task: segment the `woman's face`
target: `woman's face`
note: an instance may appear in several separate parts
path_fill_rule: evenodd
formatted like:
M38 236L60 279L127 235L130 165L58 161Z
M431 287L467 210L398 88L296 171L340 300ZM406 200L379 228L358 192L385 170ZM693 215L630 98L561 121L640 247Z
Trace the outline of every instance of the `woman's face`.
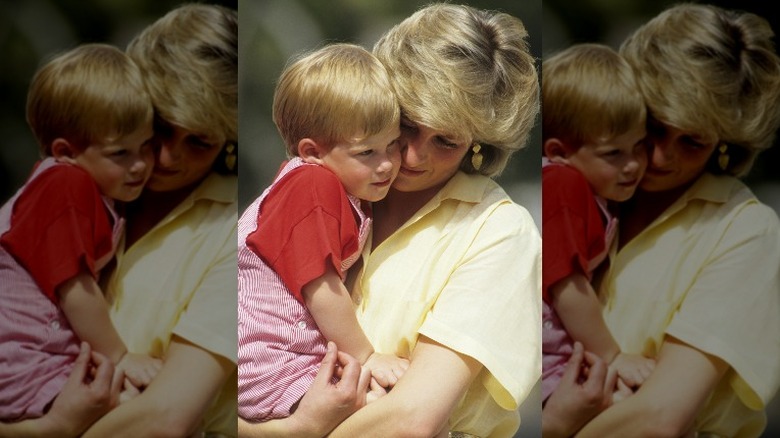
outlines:
M176 125L170 124L159 119L155 125L156 144L155 151L156 162L150 179L146 186L150 191L161 192L174 191L199 183L211 170L213 165L223 146L209 143L203 135L189 131Z
M703 173L706 165L716 146L716 143L708 143L704 141L697 135L685 132L679 129L654 119L649 119L648 127L649 163L644 177L640 183L640 189L646 192L660 192L677 189L693 182Z
M394 189L403 192L415 192L441 187L457 172L468 150L469 141L456 139L448 133L434 130L424 125L417 124L402 116L400 141L401 153L401 168L393 184Z

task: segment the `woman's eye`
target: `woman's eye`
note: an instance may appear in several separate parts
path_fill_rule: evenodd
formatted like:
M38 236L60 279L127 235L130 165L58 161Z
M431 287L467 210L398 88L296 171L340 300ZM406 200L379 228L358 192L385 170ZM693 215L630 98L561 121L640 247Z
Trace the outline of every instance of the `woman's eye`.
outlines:
M213 146L212 145L206 141L198 137L194 136L190 136L187 140L188 143L198 148L203 149L209 149Z
M443 146L447 148L451 148L453 149L458 147L457 143L450 141L445 138L441 137L437 137L437 141Z
M705 145L700 142L689 136L685 136L681 138L682 143L689 147L689 148L696 149L701 149L705 147Z

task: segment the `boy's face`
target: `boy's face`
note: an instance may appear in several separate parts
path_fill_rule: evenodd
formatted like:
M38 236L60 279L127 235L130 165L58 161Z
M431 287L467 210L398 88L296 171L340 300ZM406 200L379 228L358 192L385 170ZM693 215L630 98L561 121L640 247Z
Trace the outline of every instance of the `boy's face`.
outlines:
M322 164L337 175L344 186L347 192L363 200L374 202L383 199L387 194L392 183L399 171L401 158L398 146L399 128L396 126L357 142L345 142L337 144L321 156Z
M153 134L151 123L126 136L109 143L93 143L73 158L76 164L88 171L96 182L102 194L118 201L132 201L140 195L151 173L154 163L154 158L151 143Z
M645 146L646 129L642 126L607 141L583 145L575 152L567 157L566 161L581 172L594 190L595 194L609 200L621 202L630 198L634 193L645 171L647 164L647 154Z

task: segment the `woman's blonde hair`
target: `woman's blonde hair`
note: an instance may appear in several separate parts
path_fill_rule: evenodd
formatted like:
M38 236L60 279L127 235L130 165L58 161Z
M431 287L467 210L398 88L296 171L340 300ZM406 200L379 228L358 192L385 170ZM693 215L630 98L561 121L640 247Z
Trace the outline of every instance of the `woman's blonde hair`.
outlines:
M535 61L529 52L526 29L519 19L504 13L480 10L461 5L433 4L418 11L386 33L374 46L374 53L388 68L400 102L402 113L412 121L445 132L464 142L477 142L482 145L483 165L476 171L467 155L461 166L462 171L493 176L499 174L505 167L511 154L525 146L539 108L539 87Z
M329 148L341 141L355 141L381 132L390 127L399 125L400 109L384 65L364 48L350 44L332 44L297 58L285 68L276 87L273 104L273 119L286 145L289 157L298 155L297 147L300 139L311 138Z
M681 4L668 9L637 30L621 45L620 52L634 69L649 109L649 115L662 122L698 136L708 143L725 143L730 160L724 172L717 164L718 149L714 154L707 168L711 172L742 176L748 173L758 153L772 145L780 120L780 63L772 41L774 33L766 20L754 14L727 10L709 5Z
M126 54L117 48L106 44L84 44L54 57L37 71L31 82L27 97L26 118L44 156L51 156L51 143L57 138L63 138L69 141L76 150L83 150L93 143L115 140L136 131L152 121L153 112L150 97L146 90L140 69Z
M171 11L151 25L129 43L127 52L142 69L158 117L167 122L204 136L211 143L217 145L238 144L238 21L236 11L222 6L199 4L186 4ZM224 160L219 156L215 162L215 169L223 173L231 171L223 168Z
M576 149L584 144L608 140L639 127L644 129L646 121L646 109L644 100L639 90L633 71L626 61L613 49L605 45L588 43L574 45L545 59L542 65L542 118L543 138L558 138Z

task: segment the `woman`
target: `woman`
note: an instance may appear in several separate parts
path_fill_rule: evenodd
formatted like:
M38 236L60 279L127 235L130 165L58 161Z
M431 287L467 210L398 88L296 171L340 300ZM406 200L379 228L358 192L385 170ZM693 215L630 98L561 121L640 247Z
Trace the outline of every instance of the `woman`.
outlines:
M766 21L753 14L728 11L714 6L680 5L668 9L633 33L619 50L636 71L649 111L649 143L652 148L647 172L634 199L621 206L619 248L601 285L601 294L606 297L605 320L623 349L658 359L655 370L635 394L607 409L586 425L576 436L643 436L647 434L678 437L693 432L710 436L759 437L766 421L763 409L780 385L780 223L775 212L759 202L737 177L747 174L759 152L771 146L780 121L780 61L772 45L773 32Z
M329 436L433 436L451 431L457 436L511 437L519 426L518 407L540 375L540 239L529 213L514 203L491 178L502 171L512 153L524 146L538 110L538 81L533 59L528 52L525 28L517 17L460 6L437 4L422 9L391 30L375 45L374 52L391 72L402 109L402 168L387 198L373 206L374 227L353 292L359 301L357 313L362 326L377 351L407 357L412 361L407 372L387 395L360 409L332 430ZM321 436L349 412L313 408L326 397L342 395L362 380L356 376L342 386L315 383L289 419L253 425L240 421L241 434ZM331 351L320 372L327 377L337 356ZM313 425L299 419L317 418ZM308 426L310 430L295 429L296 425Z
M155 130L160 142L154 171L140 199L127 206L127 228L124 246L118 250L117 266L106 287L113 299L112 319L130 350L164 358L164 365L154 381L138 396L116 408L93 425L84 436L150 436L160 432L185 437L199 430L220 435L235 435L236 365L236 201L237 87L237 11L222 7L192 4L179 7L152 24L130 43L127 51L145 72L157 119Z

